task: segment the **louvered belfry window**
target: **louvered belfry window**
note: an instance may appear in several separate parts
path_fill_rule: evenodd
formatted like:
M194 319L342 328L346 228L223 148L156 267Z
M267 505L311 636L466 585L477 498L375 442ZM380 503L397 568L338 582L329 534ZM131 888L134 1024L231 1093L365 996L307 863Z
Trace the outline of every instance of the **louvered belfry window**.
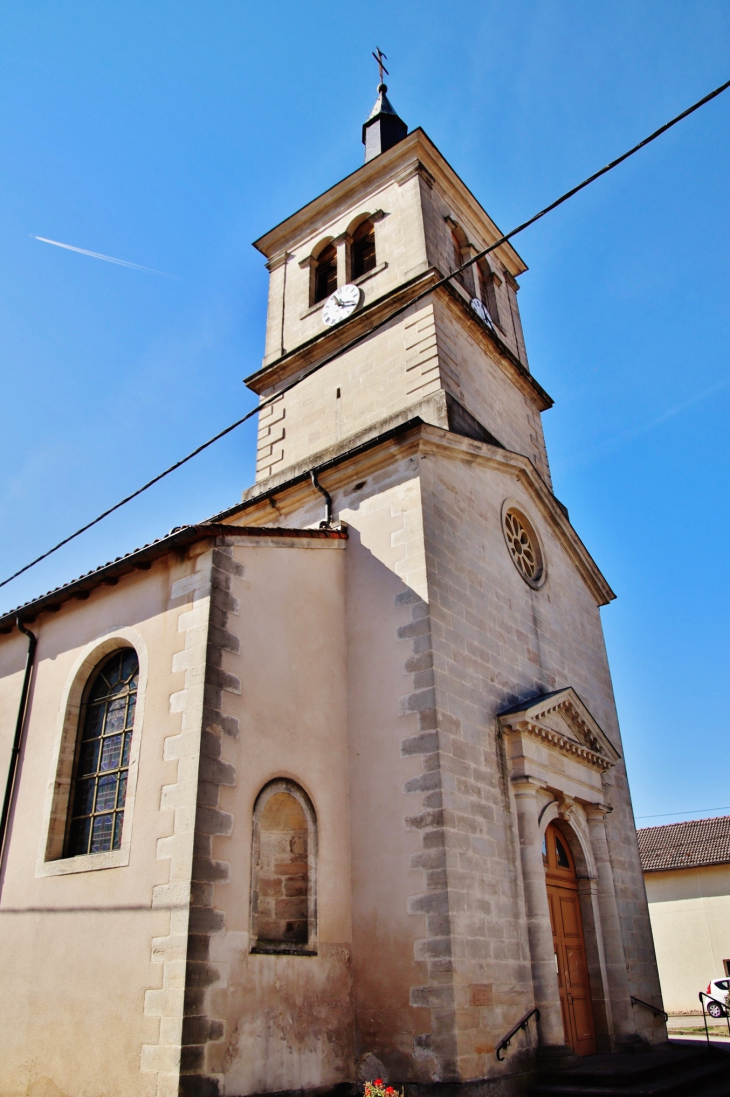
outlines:
M112 654L100 665L92 679L88 695L82 707L67 854L73 856L120 849L139 670L138 659L134 650L125 648Z
M315 275L315 303L325 300L332 293L337 289L337 253L334 245L327 245L320 254L317 260Z
M375 268L376 264L375 235L374 224L366 219L356 230L354 234L351 248L352 266L352 277L357 278L367 273Z
M461 243L455 233L452 231L451 236L453 256L453 269L456 270L463 264L464 260ZM464 285L464 273L462 272L456 275L457 279Z

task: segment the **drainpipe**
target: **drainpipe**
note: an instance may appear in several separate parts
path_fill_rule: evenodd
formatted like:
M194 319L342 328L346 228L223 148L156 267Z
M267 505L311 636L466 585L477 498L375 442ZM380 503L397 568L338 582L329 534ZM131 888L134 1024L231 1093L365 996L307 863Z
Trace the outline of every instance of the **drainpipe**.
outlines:
M0 869L4 858L5 842L8 822L15 784L20 751L22 734L27 710L29 691L37 639L35 635L23 625L21 619L17 617L16 622L18 628L28 639L28 645L25 669L17 717L15 732L11 753L2 812L0 819Z
M320 522L319 528L324 529L332 528L332 500L330 495L318 482L316 469L310 471L311 482L315 489L322 494L325 499L326 513L326 517L324 521Z

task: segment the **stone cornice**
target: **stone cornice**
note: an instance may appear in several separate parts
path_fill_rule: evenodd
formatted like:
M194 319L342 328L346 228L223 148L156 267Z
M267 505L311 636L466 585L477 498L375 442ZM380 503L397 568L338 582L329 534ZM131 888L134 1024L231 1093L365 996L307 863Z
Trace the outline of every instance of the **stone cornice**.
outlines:
M488 245L501 237L501 232L474 196L423 130L418 128L394 147L360 167L256 240L253 245L268 258L286 248L293 248L312 235L316 235L345 209L356 203L359 197L371 199L374 191L394 182L404 182L412 174L426 172L447 198L451 198L467 212ZM516 250L508 242L498 249L500 261L514 277L527 269Z
M614 761L599 753L555 731L540 724L527 720L522 720L505 728L507 734L512 735L527 734L544 742L563 753L572 755L591 767L601 771L606 771L614 765Z
M521 454L502 449L447 431L423 425L421 445L424 451L451 456L503 470L507 467L513 470L517 479L525 488L545 520L549 522L553 531L599 605L606 605L616 597L556 499L529 458Z
M387 318L388 313L401 307L431 284L437 282L441 274L434 268L429 268L409 281L367 304L342 323L332 328L325 328L307 341L245 378L244 383L257 394L276 388L284 382L330 355L338 352L345 353L350 343L368 335L371 326Z
M370 329L378 323L385 327L390 313L395 312L444 276L437 268L432 267L364 306L343 323L323 330L302 344L245 378L244 383L257 394L276 392L278 388L301 372L303 380L312 367L316 368L318 363L334 354L345 354L353 341L362 342L370 333ZM498 334L490 331L478 321L458 287L446 284L433 291L441 297L459 305L463 314L467 317L471 333L510 379L535 405L540 412L553 406L552 399ZM323 306L319 304L307 310L306 315ZM499 352L497 357L493 354L495 348Z
M420 405L407 409L410 418L395 416L328 449L309 456L297 464L254 486L245 493L241 503L216 516L214 521L235 521L238 515L246 511L246 522L272 521L272 509L269 500L274 496L283 516L290 513L310 499L312 490L309 480L309 469L317 468L321 484L329 491L338 490L393 463L395 453L398 459L419 453L438 455L451 460L461 460L511 474L523 485L572 562L598 605L606 605L616 597L614 593L553 495L530 460L523 455L465 437L417 418ZM435 417L436 406L446 397L440 391L423 401L423 408L431 408L429 417Z

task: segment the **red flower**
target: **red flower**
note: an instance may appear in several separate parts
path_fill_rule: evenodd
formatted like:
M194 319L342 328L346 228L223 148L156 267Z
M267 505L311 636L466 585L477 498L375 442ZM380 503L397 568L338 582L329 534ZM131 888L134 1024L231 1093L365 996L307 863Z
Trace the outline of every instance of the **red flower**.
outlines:
M375 1079L374 1084L374 1085L378 1086L382 1086L384 1080L380 1079Z
M386 1094L391 1094L395 1092L394 1088L392 1086L388 1086L385 1090Z

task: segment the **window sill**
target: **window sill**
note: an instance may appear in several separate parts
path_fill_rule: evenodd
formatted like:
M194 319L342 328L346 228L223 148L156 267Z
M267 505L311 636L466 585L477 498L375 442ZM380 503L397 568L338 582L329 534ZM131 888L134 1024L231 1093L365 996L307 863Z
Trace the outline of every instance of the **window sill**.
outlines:
M44 861L37 865L36 878L56 876L128 866L130 860L128 847L119 850L61 858L51 861Z
M388 266L388 262L383 262L371 270L355 279L353 279L351 284L358 286L364 282L384 271Z
M359 286L366 281L374 277L389 267L387 262L383 262L371 270L348 283L354 285ZM300 321L322 309L327 299L325 299L316 303L300 314Z
M318 954L316 950L283 946L279 947L273 946L269 947L259 946L253 946L250 951L251 954L270 955L280 955L291 956L295 955L306 956L317 956Z
M325 303L326 299L323 299L300 314L300 320L301 320L314 313L322 309Z

